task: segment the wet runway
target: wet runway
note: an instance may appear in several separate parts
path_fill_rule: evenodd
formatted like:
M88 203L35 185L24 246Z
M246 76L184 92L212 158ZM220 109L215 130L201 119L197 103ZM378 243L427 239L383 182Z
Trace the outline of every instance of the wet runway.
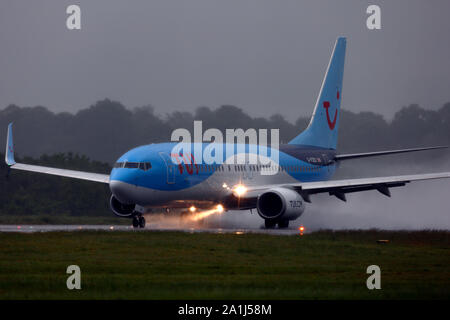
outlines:
M260 234L283 235L299 235L300 231L296 228L280 229L248 228L213 228L191 227L184 228L180 227L166 228L168 227L148 226L143 229L135 229L131 226L119 225L0 225L0 232L30 233L43 232L58 232L63 231L67 232L88 231L106 231L115 232L119 231L150 232L159 232L170 231L174 232L199 233L230 234L234 234L238 235L245 234Z

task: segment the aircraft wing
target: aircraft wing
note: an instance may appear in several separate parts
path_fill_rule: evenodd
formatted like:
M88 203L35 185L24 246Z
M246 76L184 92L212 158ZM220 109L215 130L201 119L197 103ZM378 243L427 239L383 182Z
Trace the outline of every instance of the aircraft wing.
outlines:
M302 183L299 185L293 185L292 187L301 193L311 194L324 193L328 193L335 196L341 200L346 201L345 194L348 193L370 190L376 190L385 195L390 196L389 188L394 187L404 186L408 183L415 181L436 179L445 178L450 178L450 172L442 172L438 173L421 174L396 176L380 177L366 178L352 179L334 180L319 182L312 182Z
M246 194L239 196L250 202L254 202L259 194L272 188L279 187L293 189L297 191L303 198L307 202L311 202L309 195L321 193L328 193L335 196L342 201L346 201L345 194L350 193L371 190L376 190L385 195L390 197L390 188L404 186L408 183L415 181L437 179L446 178L450 178L450 172L435 173L393 176L351 179L333 180L325 181L283 184L250 187L248 185Z
M10 168L15 169L27 171L43 173L47 174L60 176L74 178L78 179L91 181L105 183L109 183L109 175L87 172L71 170L48 167L18 163L10 165Z
M12 128L12 122L8 126L7 142L6 147L5 160L8 165L13 169L42 173L72 178L97 182L105 183L109 183L109 175L87 172L72 170L63 169L48 167L33 165L18 163L15 162L14 155L13 143Z

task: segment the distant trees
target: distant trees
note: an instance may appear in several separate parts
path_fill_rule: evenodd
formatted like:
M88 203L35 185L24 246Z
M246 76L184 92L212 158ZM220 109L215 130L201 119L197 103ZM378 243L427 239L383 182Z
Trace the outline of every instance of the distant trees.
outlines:
M135 146L168 140L173 130L180 127L192 129L194 119L203 121L203 128L217 128L223 130L227 128L280 128L280 141L286 143L307 126L309 118L301 117L288 121L281 115L275 114L267 118L252 117L236 106L225 105L215 109L200 107L194 112L174 112L161 116L156 115L152 106L145 106L129 110L118 102L105 99L86 109L80 110L76 114L51 112L44 107L20 107L11 105L0 111L0 141L5 141L7 123L15 121L15 133L16 151L21 155L37 156L59 152L73 152L86 155L91 158L112 163L125 151ZM427 145L450 144L450 101L437 111L426 110L414 104L403 108L396 114L391 122L387 122L381 115L371 112L362 112L358 113L342 110L338 145L341 152L365 151L369 150Z
M225 105L215 109L200 107L194 112L173 112L158 117L151 106L145 106L129 110L118 102L105 99L74 114L51 112L44 107L20 107L11 105L0 111L0 141L5 141L7 123L15 121L15 133L16 150L20 155L39 156L44 153L49 154L60 152L73 152L86 155L93 159L112 163L125 151L135 146L168 140L173 130L180 127L192 129L194 119L203 121L203 128L217 128L223 130L227 128L280 128L280 141L286 143L307 126L309 118L301 117L287 121L283 116L276 114L267 118L252 117L236 106ZM426 110L414 104L403 108L396 114L391 122L387 122L381 115L371 112L362 112L358 113L342 110L341 115L339 139L339 152L352 152L391 148L443 144L450 144L450 101L437 111Z

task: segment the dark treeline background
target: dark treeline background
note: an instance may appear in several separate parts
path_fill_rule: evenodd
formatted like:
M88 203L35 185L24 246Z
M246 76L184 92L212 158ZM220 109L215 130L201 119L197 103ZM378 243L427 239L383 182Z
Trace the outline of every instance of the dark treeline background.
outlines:
M20 107L11 105L0 111L0 141L6 142L6 130L8 123L14 122L14 141L17 160L29 163L103 173L108 173L113 162L123 153L133 147L154 142L168 141L174 128L186 128L192 131L194 119L203 121L203 129L216 128L223 130L227 128L279 128L281 143L287 142L305 128L309 121L309 117L287 120L278 114L265 118L248 116L240 107L224 106L214 109L200 107L194 112L173 112L162 116L156 115L152 106L141 107L130 110L119 103L105 99L86 109L81 110L75 114L67 113L54 113L43 107ZM8 168L2 160L0 167L0 216L39 215L97 216L112 215L108 208L109 192L107 185L38 174L13 171L7 179ZM386 121L382 115L370 112L355 113L342 109L340 121L339 153L370 151L421 146L450 145L450 102L446 104L436 111L426 110L417 105L410 105L397 112L391 121ZM395 156L397 161L392 161L392 157L352 161L344 164L340 174L368 175L361 169L370 164L370 175L404 173L409 165L426 160L428 171L436 171L438 164L447 162L449 151L431 151L412 155ZM387 166L394 169L389 172Z
M156 115L152 106L140 107L130 110L118 102L105 99L86 109L80 110L76 114L66 113L54 113L43 107L20 107L11 105L0 111L0 141L5 141L7 123L14 122L14 136L16 153L25 156L37 156L62 152L71 152L85 155L92 159L113 163L119 156L132 147L153 142L169 141L172 131L177 128L185 128L192 130L194 120L203 120L203 128L217 128L221 130L228 128L279 128L281 143L286 143L306 127L309 121L309 116L286 120L283 116L276 114L267 118L251 117L238 107L232 106L222 106L214 110L207 107L199 107L194 113L186 112L175 112L160 116ZM435 145L450 145L450 101L437 111L426 110L416 105L410 105L399 110L390 122L386 121L383 116L372 112L363 112L357 113L341 110L338 152L357 152L383 149Z

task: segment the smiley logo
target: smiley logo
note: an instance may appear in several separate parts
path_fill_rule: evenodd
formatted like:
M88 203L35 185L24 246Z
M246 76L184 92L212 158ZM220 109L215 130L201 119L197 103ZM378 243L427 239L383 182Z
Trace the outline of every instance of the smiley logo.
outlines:
M331 131L332 130L333 130L336 124L337 120L337 118L338 110L336 109L333 120L332 121L329 112L330 102L328 101L324 101L323 104L324 109L325 107L328 125ZM338 101L340 97L340 94L338 90L336 97Z

